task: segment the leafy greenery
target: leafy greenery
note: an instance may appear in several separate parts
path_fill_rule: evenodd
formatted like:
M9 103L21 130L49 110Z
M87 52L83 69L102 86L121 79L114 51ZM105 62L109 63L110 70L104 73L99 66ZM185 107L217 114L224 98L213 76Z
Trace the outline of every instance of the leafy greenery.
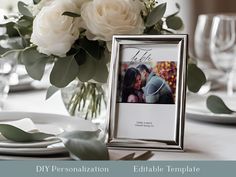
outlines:
M166 23L169 29L170 28L174 30L178 30L182 28L183 26L183 22L181 18L177 16L173 16L166 18Z
M77 44L77 48L79 49L83 49L89 56L94 58L96 60L100 60L103 52L104 52L104 48L100 46L98 41L93 41L89 40L86 38L81 38L83 39L79 39L76 44Z
M235 112L236 111L234 111L227 107L223 100L219 97L214 95L212 95L208 97L207 100L207 108L212 112L216 114L231 114Z
M33 0L34 5L35 4L38 4L41 0Z
M32 18L33 16L29 9L28 10L27 6L24 2L20 1L18 3L18 9L21 14L28 17Z
M161 19L164 15L166 11L166 5L168 4L164 3L162 4L161 4L156 7L148 14L145 25L146 27L150 27L154 25L159 21L161 20Z
M58 91L60 90L60 89L54 86L50 86L47 90L46 97L46 99L48 99L52 96Z
M8 139L13 141L20 142L28 142L41 141L45 139L46 138L51 137L54 135L39 132L33 133L26 132L16 127L6 124L0 124L0 131L3 136Z
M205 75L200 68L198 68L196 64L193 64L192 63L188 64L188 66L187 81L188 89L192 92L196 93L200 90L201 86L205 84L206 83L206 79Z
M79 67L73 55L71 56L64 57L62 58L58 58L56 62L55 63L50 75L50 80L51 84L59 88L61 88L65 87L78 76L79 72Z
M20 52L19 58L19 62L20 61L24 64L27 71L30 76L31 77L36 80L41 80L43 76L45 69L45 67L47 63L50 58L50 57L44 54L40 53L36 50L36 47L30 47Z
M108 71L107 63L109 62L110 56L104 54L108 53L106 50L106 43L103 41L94 41L86 39L85 31L82 30L79 38L74 44L69 52L68 52L66 57L47 56L38 52L36 46L31 46L30 39L32 32L33 18L34 18L27 5L22 2L18 2L18 8L21 15L19 16L5 16L5 22L1 23L0 26L6 28L6 34L0 37L0 39L7 41L7 46L0 46L0 55L7 57L13 57L18 58L19 63L24 64L28 73L33 79L40 80L44 74L46 63L50 62L54 63L50 76L50 81L53 86L49 88L47 98L49 98L57 89L65 87L72 81L77 78L82 82L86 82L95 81L101 83L107 83ZM180 10L180 6L176 4L177 12L165 17L167 3L158 4L153 0L144 3L146 5L147 15L142 14L146 27L144 34L160 35L161 34L170 34L177 30L181 29L184 24L178 14ZM206 78L200 69L194 64L189 64L188 69L188 87L190 91L197 92L205 82ZM78 17L81 15L67 11L62 14L72 17ZM41 0L33 0L34 4L38 4ZM14 51L9 53L12 49Z
M105 144L101 141L100 142L99 135L100 131L76 131L74 132L68 132L64 133L59 136L62 140L65 146L69 151L72 156L73 157L77 157L81 160L109 160L109 155L108 150Z
M80 17L80 15L72 12L65 12L61 15L72 17Z
M83 160L109 160L109 156L107 147L106 146L101 140L99 137L100 135L100 130L92 131L79 131L65 132L56 136L54 135L44 133L40 132L32 133L26 132L16 127L6 124L0 124L0 131L3 136L9 140L17 142L29 142L42 141L46 139L47 138L52 137L61 139L64 144L66 148L70 153L72 158Z

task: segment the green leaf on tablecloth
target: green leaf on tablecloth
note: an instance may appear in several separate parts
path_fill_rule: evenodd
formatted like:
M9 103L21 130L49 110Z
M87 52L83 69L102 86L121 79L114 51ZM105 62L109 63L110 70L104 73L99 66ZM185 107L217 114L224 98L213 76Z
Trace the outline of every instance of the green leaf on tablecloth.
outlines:
M174 30L178 30L182 28L183 26L183 22L181 18L177 16L172 16L174 17L170 17L166 18L166 21L167 27Z
M72 17L80 17L81 15L76 13L65 11L67 12L63 12L62 15Z
M49 137L53 137L54 135L39 132L33 133L29 133L22 130L16 127L10 125L4 124L0 124L0 131L3 136L9 140L17 142L28 142L41 141Z
M108 150L105 144L98 138L99 136L99 130L95 131L82 131L66 132L58 136L62 139L62 140L65 146L70 153L72 157L75 157L81 160L109 160L109 155Z
M24 64L28 74L29 74L29 76L36 80L41 80L43 76L45 69L46 64L50 58L50 57L44 54L38 52L36 48L37 47L31 47L27 48L23 51L20 53L19 57L19 61L23 63Z
M68 57L58 58L58 59L55 63L51 73L50 76L50 80L51 84L59 88L61 88L65 87L72 81L76 78L79 72L79 67L74 57L75 56L66 56Z
M205 75L201 69L196 66L198 65L190 63L192 64L188 64L188 70L187 81L188 89L192 92L196 93L200 90L201 86L205 84L206 83L206 79Z
M27 7L27 4L23 3L25 2L19 1L18 4L18 9L21 14L28 17L33 17L32 13L30 11Z
M214 95L212 95L208 97L207 100L207 108L212 112L216 114L231 114L235 112L236 111L234 111L227 107L223 100L219 97Z
M47 90L46 97L46 101L48 99L56 93L56 92L60 90L60 89L52 85L53 86L50 86Z
M145 25L146 27L150 27L156 24L164 15L166 11L166 3L162 3L164 4L161 4L154 8L151 12L151 13L148 14L147 19Z

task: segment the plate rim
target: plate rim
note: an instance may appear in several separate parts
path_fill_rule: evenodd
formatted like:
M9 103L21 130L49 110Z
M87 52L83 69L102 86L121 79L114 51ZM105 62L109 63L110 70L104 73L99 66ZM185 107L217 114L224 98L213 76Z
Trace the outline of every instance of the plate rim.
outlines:
M97 129L98 127L90 121L89 120L85 120L81 118L77 117L76 118L68 115L49 113L30 112L16 111L1 111L0 114L0 121L6 121L17 120L21 119L20 116L24 115L26 116L30 115L33 117L30 117L34 123L38 124L42 123L46 123L48 122L49 124L54 122L55 118L59 119L58 120L54 125L58 125L59 126L63 124L63 125L67 126L67 125L71 125L72 132L74 129L78 129L80 128L84 130L85 129L88 129L88 131L92 131ZM32 152L20 152L19 149L26 149L30 150L34 149L36 150L38 148L34 148L30 147L29 148L11 147L11 149L18 149L18 151L14 153L13 151L11 152L7 152L6 150L5 154L2 150L7 149L5 150L10 149L10 147L4 148L6 147L0 147L0 153L2 154L21 155L43 155L58 154L62 152L62 148L60 147L61 148L61 152L59 152L58 148L47 148L47 151L43 152L36 152L38 151ZM40 116L43 117L43 120L38 120L36 116ZM61 126L62 129L67 130L66 127ZM9 118L4 118L5 115L9 115ZM63 152L65 152L65 148L63 148ZM18 116L19 116L19 118L14 118ZM86 124L81 124L84 122ZM49 120L51 121L47 121L47 119ZM83 125L85 128L83 129ZM68 124L66 125L65 122ZM77 123L77 124L74 123L78 122ZM21 117L24 118L26 117Z

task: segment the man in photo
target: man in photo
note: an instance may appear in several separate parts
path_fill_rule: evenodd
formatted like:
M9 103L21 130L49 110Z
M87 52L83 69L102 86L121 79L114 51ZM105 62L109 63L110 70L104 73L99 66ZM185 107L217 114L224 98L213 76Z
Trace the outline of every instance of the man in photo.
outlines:
M174 104L174 100L173 95L171 89L164 79L158 76L153 72L151 72L149 68L144 64L141 64L137 66L137 68L140 72L142 80L142 84L143 88L142 87L144 94L144 99L146 103L150 103L155 104L155 103L162 104Z

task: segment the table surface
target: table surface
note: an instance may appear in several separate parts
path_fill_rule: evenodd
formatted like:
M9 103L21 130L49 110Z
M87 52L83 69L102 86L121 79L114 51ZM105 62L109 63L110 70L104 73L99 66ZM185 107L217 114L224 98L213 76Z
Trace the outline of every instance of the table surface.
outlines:
M236 160L236 126L219 125L201 122L193 121L186 118L185 129L185 141L184 152L154 152L154 156L150 160ZM35 90L33 91L10 93L8 98L6 101L4 109L7 111L16 111L48 113L54 113L58 114L69 115L68 114L64 106L59 92L54 95L53 97L48 100L45 100L46 90Z

